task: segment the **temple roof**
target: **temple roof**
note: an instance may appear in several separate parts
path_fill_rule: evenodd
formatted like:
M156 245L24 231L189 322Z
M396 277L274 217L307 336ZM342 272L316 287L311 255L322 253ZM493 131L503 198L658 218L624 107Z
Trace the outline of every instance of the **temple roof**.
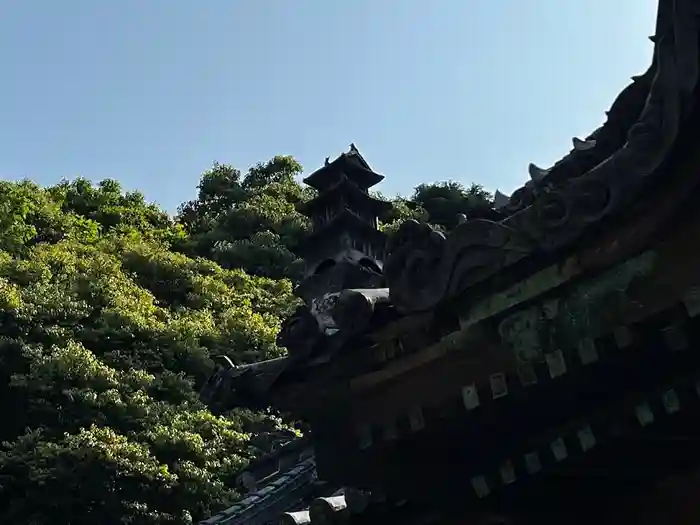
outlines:
M620 248L629 238L609 233L621 224L633 224L643 212L647 217L659 213L654 205L663 193L673 202L670 179L681 177L680 170L660 169L694 148L694 140L686 140L700 129L700 113L692 113L698 99L700 16L697 0L659 0L653 60L649 70L632 81L616 98L603 125L582 140L574 138L572 150L550 168L530 167L530 180L498 206L505 217L501 220L467 220L445 236L422 224L407 220L392 238L384 268L390 304L406 321L421 313L436 311L468 296L475 312L480 306L474 289L496 294L509 286L506 275L522 276L513 269L522 268L523 275L533 275L551 261L555 268L562 266L566 256L584 244L603 247L597 251L591 248L590 253L619 250L620 256L637 248ZM350 151L306 178L305 183L321 190L340 183L343 173L363 187L369 187L383 177L373 172L359 154ZM372 236L366 222L347 209L341 216L307 240L298 249L303 252L336 236L339 228L357 227ZM597 266L587 267L578 257L575 268L565 268L567 279L579 278L583 272L601 272ZM489 297L483 298L484 309L479 315L488 316L494 307ZM373 309L365 315L347 317L348 326L357 316L363 323L375 313ZM379 242L384 235L373 230ZM669 217L674 207L666 205ZM308 210L319 204L306 204ZM645 204L638 212L640 201Z
M532 275L547 263L560 261L584 239L595 242L616 223L610 221L633 209L630 205L645 198L644 216L655 214L654 199L678 172L659 169L685 141L694 144L696 131L688 125L697 97L697 85L700 74L698 26L680 22L698 17L697 0L660 0L652 65L642 76L634 78L613 102L604 124L583 140L574 139L574 149L548 169L530 168L531 179L512 195L502 210L506 218L499 221L479 219L467 220L446 236L414 221L406 221L391 238L383 268L392 307L403 316L432 311L458 298L468 296L477 288L483 293L494 294L510 286L508 276ZM346 210L327 225L300 244L296 250L302 256L320 245L337 239L338 232L352 227L378 244L384 242L384 234L373 229L352 211ZM349 164L351 158L359 168L369 171L359 153L343 154L335 161ZM656 190L644 192L651 182L657 182ZM693 121L700 127L700 118Z
M321 211L329 205L336 203L342 198L347 204L356 210L361 210L365 209L379 216L388 211L392 208L392 203L372 197L362 190L353 182L348 177L343 174L337 182L314 199L301 203L297 207L297 211L307 216Z
M335 523L360 524L369 522L390 523L402 523L425 522L426 514L406 505L405 502L387 501L368 492L350 488L333 488L317 481L313 458L301 461L292 469L280 472L260 489L247 495L243 500L200 523L200 525L265 525L272 522L282 525L306 525Z
M373 187L384 179L384 176L374 172L354 145L352 144L349 152L342 154L330 163L327 158L325 165L302 180L304 183L320 191L324 191L339 182L343 174L355 183L361 188L367 189Z

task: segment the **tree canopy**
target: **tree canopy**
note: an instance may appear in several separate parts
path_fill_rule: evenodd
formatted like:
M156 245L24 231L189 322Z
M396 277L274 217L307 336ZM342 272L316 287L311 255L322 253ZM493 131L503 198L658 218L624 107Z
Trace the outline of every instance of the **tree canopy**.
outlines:
M266 436L286 426L277 414L239 409L216 416L201 404L196 393L213 369L212 356L226 355L239 364L283 355L275 340L281 322L298 304L291 291L300 273L294 246L309 228L306 219L296 212L295 204L314 195L296 182L303 168L292 157L279 156L251 168L244 174L230 165L215 164L201 176L196 198L182 205L174 218L145 200L140 192L125 192L117 181L105 180L96 185L82 178L43 188L29 181L0 183L0 390L6 416L0 431L0 522L19 525L166 524L190 524L238 500L234 480L249 461L266 451ZM490 196L479 187L444 183L419 186L411 198L394 198L394 209L381 226L390 232L407 217L430 218L439 228L452 228L455 214Z

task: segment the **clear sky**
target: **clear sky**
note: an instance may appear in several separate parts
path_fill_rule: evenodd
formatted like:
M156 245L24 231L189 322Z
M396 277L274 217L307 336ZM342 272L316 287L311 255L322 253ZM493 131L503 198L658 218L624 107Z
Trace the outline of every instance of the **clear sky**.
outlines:
M604 113L632 75L644 72L651 59L656 0L0 0L0 178L31 178L45 185L80 175L92 179L115 178L171 211L195 194L199 175L215 160L243 169L278 154L292 154L310 172L355 142L374 169L388 177L379 189L386 194L409 194L417 183L451 179L509 192L526 180L529 161L545 167L569 151L572 135L585 136L603 121Z

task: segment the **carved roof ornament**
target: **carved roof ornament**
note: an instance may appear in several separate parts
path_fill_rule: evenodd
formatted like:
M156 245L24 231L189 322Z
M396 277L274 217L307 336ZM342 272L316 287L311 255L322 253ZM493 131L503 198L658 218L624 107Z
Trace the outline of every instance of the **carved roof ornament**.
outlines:
M577 137L573 137L572 141L573 143L573 149L579 151L586 151L590 150L596 146L596 140L594 139L582 140Z
M391 240L389 257L385 264L385 272L393 305L402 313L418 312L433 308L441 301L461 294L470 286L499 272L502 268L523 258L535 249L532 241L514 229L503 224L482 219L464 221L448 236L432 229L429 225L410 220L404 222Z
M510 197L509 197L498 190L494 193L493 204L495 209L501 209L507 206L510 201Z
M549 170L540 168L531 162L528 167L528 171L531 179L535 184L542 182L549 173Z
M283 357L261 362L242 365L236 365L227 355L214 356L221 366L209 378L200 391L200 399L215 412L222 412L233 406L265 407L259 404L260 399L257 395L264 392L277 379L284 369L287 363L287 358Z
M333 316L339 329L348 336L352 336L363 333L372 321L372 318L379 308L385 307L389 307L391 303L388 288L374 288L370 289L347 289L340 293L333 310Z

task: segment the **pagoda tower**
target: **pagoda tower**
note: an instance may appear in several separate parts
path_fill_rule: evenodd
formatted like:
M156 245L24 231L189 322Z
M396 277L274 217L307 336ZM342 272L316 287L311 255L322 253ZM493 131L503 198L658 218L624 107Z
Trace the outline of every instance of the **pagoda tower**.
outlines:
M307 300L307 304L321 292L327 293L349 287L377 287L377 278L381 278L383 261L386 255L386 235L378 230L379 217L391 209L392 204L369 196L369 189L383 180L384 176L373 171L353 143L348 152L342 154L332 162L327 158L324 165L302 181L318 191L318 195L313 199L298 205L298 211L312 220L312 233L297 246L296 252L306 263L306 278L298 288L297 294ZM351 268L364 270L362 279L356 271L347 271ZM370 282L365 282L369 273L377 277Z

